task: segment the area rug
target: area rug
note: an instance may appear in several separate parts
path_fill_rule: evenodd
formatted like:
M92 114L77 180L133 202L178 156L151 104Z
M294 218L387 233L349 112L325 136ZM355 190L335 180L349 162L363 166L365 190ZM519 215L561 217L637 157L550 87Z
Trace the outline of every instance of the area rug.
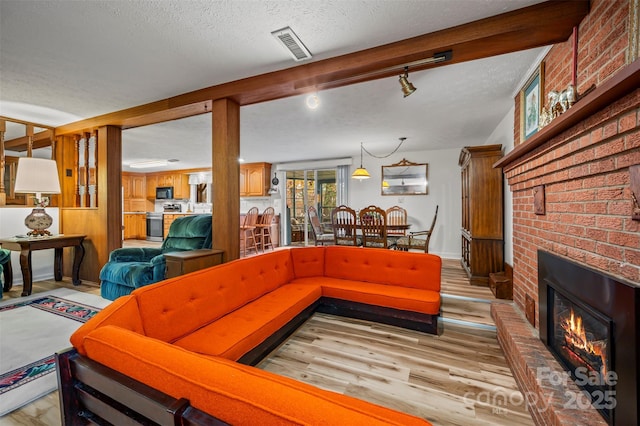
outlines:
M99 296L62 288L17 299L6 300L0 303L0 417L57 389L54 353L71 346L69 336L81 325L111 302Z

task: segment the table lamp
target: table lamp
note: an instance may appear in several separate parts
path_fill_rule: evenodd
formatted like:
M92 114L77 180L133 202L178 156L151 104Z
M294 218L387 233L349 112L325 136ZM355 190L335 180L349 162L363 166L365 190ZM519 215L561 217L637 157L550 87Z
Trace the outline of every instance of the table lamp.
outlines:
M53 222L52 217L46 213L44 209L49 203L49 197L42 197L42 193L51 194L58 194L61 192L57 167L55 160L29 157L19 157L14 190L17 193L35 193L35 202L37 206L25 219L25 226L32 230L27 234L30 236L39 236L52 235L47 229Z

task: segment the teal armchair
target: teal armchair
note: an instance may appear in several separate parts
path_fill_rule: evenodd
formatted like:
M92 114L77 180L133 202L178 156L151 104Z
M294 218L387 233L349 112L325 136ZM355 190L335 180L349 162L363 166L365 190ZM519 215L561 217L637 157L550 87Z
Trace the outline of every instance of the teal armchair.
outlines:
M212 215L191 215L176 219L171 225L167 236L160 248L122 248L114 250L110 254L108 263L104 265L99 276L101 283L101 296L112 301L121 296L129 294L137 288L164 280L166 276L166 264L164 253L182 251L211 248L212 242Z

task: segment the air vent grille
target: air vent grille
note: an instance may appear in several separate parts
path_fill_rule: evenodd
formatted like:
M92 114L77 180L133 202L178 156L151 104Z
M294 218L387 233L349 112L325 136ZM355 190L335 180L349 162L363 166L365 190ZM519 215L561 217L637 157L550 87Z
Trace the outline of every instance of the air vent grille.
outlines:
M279 30L274 31L271 33L287 50L291 54L295 61L300 61L312 58L312 56L310 52L290 27L286 27Z

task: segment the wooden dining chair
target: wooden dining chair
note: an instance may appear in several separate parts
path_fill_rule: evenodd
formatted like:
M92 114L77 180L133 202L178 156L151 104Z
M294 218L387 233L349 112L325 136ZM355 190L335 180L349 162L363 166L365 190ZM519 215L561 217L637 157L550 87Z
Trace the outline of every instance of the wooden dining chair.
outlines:
M308 215L316 247L317 245L334 244L334 236L333 232L329 233L325 231L319 218L317 211L314 206L309 206L307 210Z
M390 248L395 242L387 237L387 219L385 210L379 207L371 205L359 211L359 226L362 232L362 243L364 247Z
M332 210L331 217L334 239L334 243L338 245L361 246L361 239L357 234L357 226L356 211L344 205L341 205Z
M257 207L252 207L247 212L243 223L240 228L241 257L246 255L249 250L254 250L257 255L258 251L257 240L255 234L259 211Z
M409 232L409 235L399 238L396 243L396 248L400 250L407 251L411 249L421 250L428 254L429 246L429 242L434 229L438 214L438 207L437 205L431 226L429 230L421 231Z
M391 207L386 210L387 220L387 225L407 225L407 211L403 208L396 205ZM401 229L397 228L393 229L388 227L387 230L387 238L392 240L394 245L400 237L405 236L407 232L406 228Z
M255 226L257 226L255 230L257 239L257 244L258 248L264 252L269 247L274 250L273 242L271 232L272 221L275 214L275 211L273 207L267 207L262 213L258 221Z

